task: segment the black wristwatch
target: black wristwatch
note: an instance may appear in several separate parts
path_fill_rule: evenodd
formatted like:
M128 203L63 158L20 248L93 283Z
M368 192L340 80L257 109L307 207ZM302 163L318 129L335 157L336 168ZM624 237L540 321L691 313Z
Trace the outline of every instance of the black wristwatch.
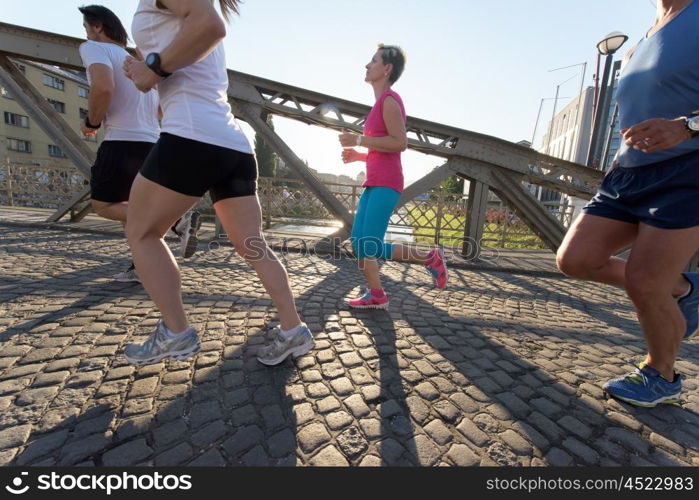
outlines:
M691 117L684 117L685 125L686 128L693 137L699 135L699 116L693 116Z
M161 67L161 61L159 53L151 52L147 56L145 60L146 65L155 73L160 76L164 78L169 77L172 73L165 72Z
M99 129L101 126L101 121L99 124L95 125L91 124L89 120L89 116L85 116L85 118L84 122L86 127L92 129Z

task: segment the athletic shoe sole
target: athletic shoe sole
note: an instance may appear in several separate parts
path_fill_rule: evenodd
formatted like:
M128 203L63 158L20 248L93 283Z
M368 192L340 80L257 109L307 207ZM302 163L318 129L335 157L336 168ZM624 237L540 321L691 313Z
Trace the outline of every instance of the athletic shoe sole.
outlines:
M304 355L310 351L315 345L314 339L310 339L307 342L288 351L276 358L270 359L262 359L258 357L258 361L265 365L270 366L276 365L280 363L286 359L291 354L293 358L297 358Z
M125 358L130 364L139 365L153 364L163 359L168 358L175 361L188 359L196 354L200 351L200 343L199 343L191 349L167 353L143 360L137 360L130 358L125 353Z
M182 253L183 258L189 258L195 253L198 247L198 242L199 242L197 234L200 228L201 224L200 216L198 212L193 212L190 221L189 227L186 232L181 245L184 249Z
M352 305L348 304L349 307L353 309L377 309L384 310L388 309L389 305L389 303L384 303L386 304L365 305Z
M646 408L653 408L660 404L676 404L680 402L679 395L680 397L680 393L665 397L659 399L652 402L645 402L639 401L624 397L619 396L605 391L605 393L614 398L625 402L635 406Z

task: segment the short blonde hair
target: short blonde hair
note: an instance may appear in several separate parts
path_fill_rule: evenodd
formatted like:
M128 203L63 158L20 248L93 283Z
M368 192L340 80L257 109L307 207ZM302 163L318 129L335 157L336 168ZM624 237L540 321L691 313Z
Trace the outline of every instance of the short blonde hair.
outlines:
M389 76L389 82L392 84L398 80L404 71L405 65L407 58L405 52L401 47L394 45L386 45L382 43L378 43L378 48L381 52L382 61L385 65L390 64L393 66L391 73Z

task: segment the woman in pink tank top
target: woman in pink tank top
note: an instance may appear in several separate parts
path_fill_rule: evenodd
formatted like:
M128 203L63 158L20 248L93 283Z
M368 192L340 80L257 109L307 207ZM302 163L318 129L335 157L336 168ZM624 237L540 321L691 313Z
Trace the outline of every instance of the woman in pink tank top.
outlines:
M401 152L407 148L406 115L401 97L390 88L402 74L405 64L405 54L400 47L380 44L372 59L366 66L365 81L373 86L376 101L365 121L363 136L345 131L338 137L343 148L342 157L345 164L361 160L366 163L367 172L364 191L358 204L352 231L352 244L370 289L362 296L348 302L349 307L361 309L387 309L389 300L381 284L377 259L381 258L420 263L424 265L438 288L446 288L447 272L441 248L426 252L407 246L384 243L384 238L391 216L403 190L403 176L401 160ZM358 151L352 146L362 146L368 149L367 153Z

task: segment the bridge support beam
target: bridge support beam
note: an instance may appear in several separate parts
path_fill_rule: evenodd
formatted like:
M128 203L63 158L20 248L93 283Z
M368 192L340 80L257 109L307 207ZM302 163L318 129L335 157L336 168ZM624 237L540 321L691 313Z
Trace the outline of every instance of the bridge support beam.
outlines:
M80 191L79 193L59 207L47 220L47 222L57 222L69 212L73 213L75 207L81 203L87 202L89 203L79 210L77 214L71 215L71 222L77 222L83 219L91 209L91 205L89 201L91 193L91 188L87 188Z
M259 134L284 162L294 170L330 212L344 223L347 229L352 227L353 217L347 209L320 180L316 178L306 165L268 124L263 118L264 107L248 103L241 103L233 100L231 103L234 108L234 114L244 120Z
M445 180L453 175L457 173L451 169L451 161L449 161L434 169L420 179L406 187L399 200L396 206L396 211L411 201L416 197L426 192L432 188L438 185Z
M464 241L462 247L462 256L468 260L477 260L480 256L485 222L485 218L490 187L485 183L477 181L470 181L467 205L465 230L464 231Z
M4 54L0 54L0 82L9 89L13 97L29 115L67 156L88 180L90 177L90 170L96 155L60 115L18 69L12 61ZM60 210L54 213L48 220L57 221L71 209L72 205L66 210Z
M504 169L494 167L476 160L460 159L454 162L454 168L463 176L470 179L490 186L493 191L519 215L525 223L549 248L555 252L562 242L565 232L563 225L552 215L522 185L521 178Z

